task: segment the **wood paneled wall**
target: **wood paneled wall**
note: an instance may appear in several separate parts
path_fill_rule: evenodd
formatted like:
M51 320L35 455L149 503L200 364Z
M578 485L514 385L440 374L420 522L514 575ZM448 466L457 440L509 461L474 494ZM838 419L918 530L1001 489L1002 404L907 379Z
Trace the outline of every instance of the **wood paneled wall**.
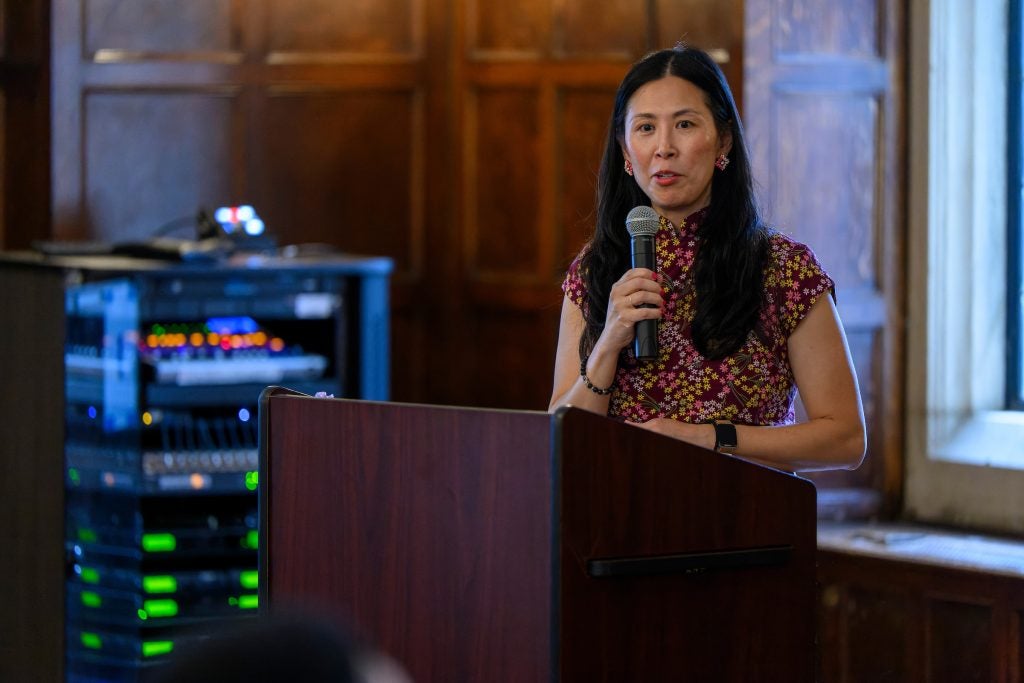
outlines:
M549 399L562 274L590 231L596 171L615 86L631 62L649 50L684 40L718 52L739 96L743 39L742 0L531 0L524 2L394 0L54 0L54 237L61 239L139 240L197 208L251 202L283 243L325 243L351 252L388 255L395 259L392 375L395 400L516 408L545 408Z
M900 490L902 290L904 0L746 0L532 0L514 5L476 0L380 0L339 3L328 0L53 0L52 238L138 240L199 208L239 202L253 203L282 243L324 243L346 251L394 257L392 396L403 401L517 408L544 408L549 396L563 272L591 229L597 166L615 86L632 61L649 50L683 40L716 51L741 102L768 213L779 227L812 245L838 283L839 300L867 409L870 439L868 461L858 472L818 477L820 484L853 492L861 510L895 512Z
M1024 679L1024 581L1018 576L836 552L819 550L819 608L820 680L832 683L874 682L913 683L928 681L1021 683Z
M746 118L756 176L762 185L765 214L778 228L809 244L836 282L838 305L857 372L868 425L868 453L864 464L855 472L833 472L813 476L821 489L832 489L819 497L821 509L836 516L897 513L902 487L902 354L904 333L905 145L905 0L747 0L745 89L749 114Z

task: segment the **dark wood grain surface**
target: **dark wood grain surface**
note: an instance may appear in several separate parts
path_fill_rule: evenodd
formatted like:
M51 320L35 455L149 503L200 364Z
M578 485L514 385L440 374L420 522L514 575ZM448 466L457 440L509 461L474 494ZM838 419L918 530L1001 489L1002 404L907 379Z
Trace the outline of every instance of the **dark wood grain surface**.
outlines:
M260 488L264 535L261 544L261 605L271 610L298 605L327 610L362 627L378 645L400 659L417 681L489 681L814 680L814 487L806 480L693 447L576 409L558 413L508 412L265 395L260 417L265 429ZM643 557L791 547L784 564L643 577L596 578L587 573L589 560Z
M561 590L563 679L567 681L643 681L666 680L753 681L813 681L814 623L815 488L808 482L785 474L581 412L570 412L562 425L562 508ZM689 574L619 579L588 579L584 560L596 557L646 557L759 548L787 545L794 549L789 562L778 567L756 567Z
M268 443L274 456L264 470L270 492L264 548L272 607L293 604L331 610L368 631L372 641L404 663L416 681L541 681L549 668L549 637L551 542L551 493L548 415L541 413L515 413L287 398L275 399Z

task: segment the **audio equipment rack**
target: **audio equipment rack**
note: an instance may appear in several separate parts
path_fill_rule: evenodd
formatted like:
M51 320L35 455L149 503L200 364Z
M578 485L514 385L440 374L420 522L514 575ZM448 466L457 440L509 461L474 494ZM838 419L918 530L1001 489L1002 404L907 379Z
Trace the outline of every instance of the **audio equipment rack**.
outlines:
M257 400L265 386L282 384L306 393L388 400L390 259L353 257L283 258L240 258L212 264L176 263L108 256L46 257L27 254L3 259L31 269L58 270L63 282L63 448L64 478L64 600L65 680L74 683L134 683L205 627L254 614L257 603L258 504ZM60 424L40 424L37 429L60 429ZM60 315L60 311L39 311L36 315Z

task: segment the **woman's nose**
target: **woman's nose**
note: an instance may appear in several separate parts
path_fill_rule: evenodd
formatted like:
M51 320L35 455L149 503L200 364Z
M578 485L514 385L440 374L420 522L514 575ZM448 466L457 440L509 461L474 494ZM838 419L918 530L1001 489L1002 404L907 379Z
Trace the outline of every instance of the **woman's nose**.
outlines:
M676 155L676 151L669 135L659 135L656 151L656 155L661 158L670 158Z

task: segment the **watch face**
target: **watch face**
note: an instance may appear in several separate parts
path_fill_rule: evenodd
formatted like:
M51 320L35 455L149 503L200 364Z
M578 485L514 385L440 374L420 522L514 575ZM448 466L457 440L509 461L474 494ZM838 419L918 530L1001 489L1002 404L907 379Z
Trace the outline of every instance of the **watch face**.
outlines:
M715 422L716 446L716 450L734 448L737 446L737 437L735 425L727 422Z

